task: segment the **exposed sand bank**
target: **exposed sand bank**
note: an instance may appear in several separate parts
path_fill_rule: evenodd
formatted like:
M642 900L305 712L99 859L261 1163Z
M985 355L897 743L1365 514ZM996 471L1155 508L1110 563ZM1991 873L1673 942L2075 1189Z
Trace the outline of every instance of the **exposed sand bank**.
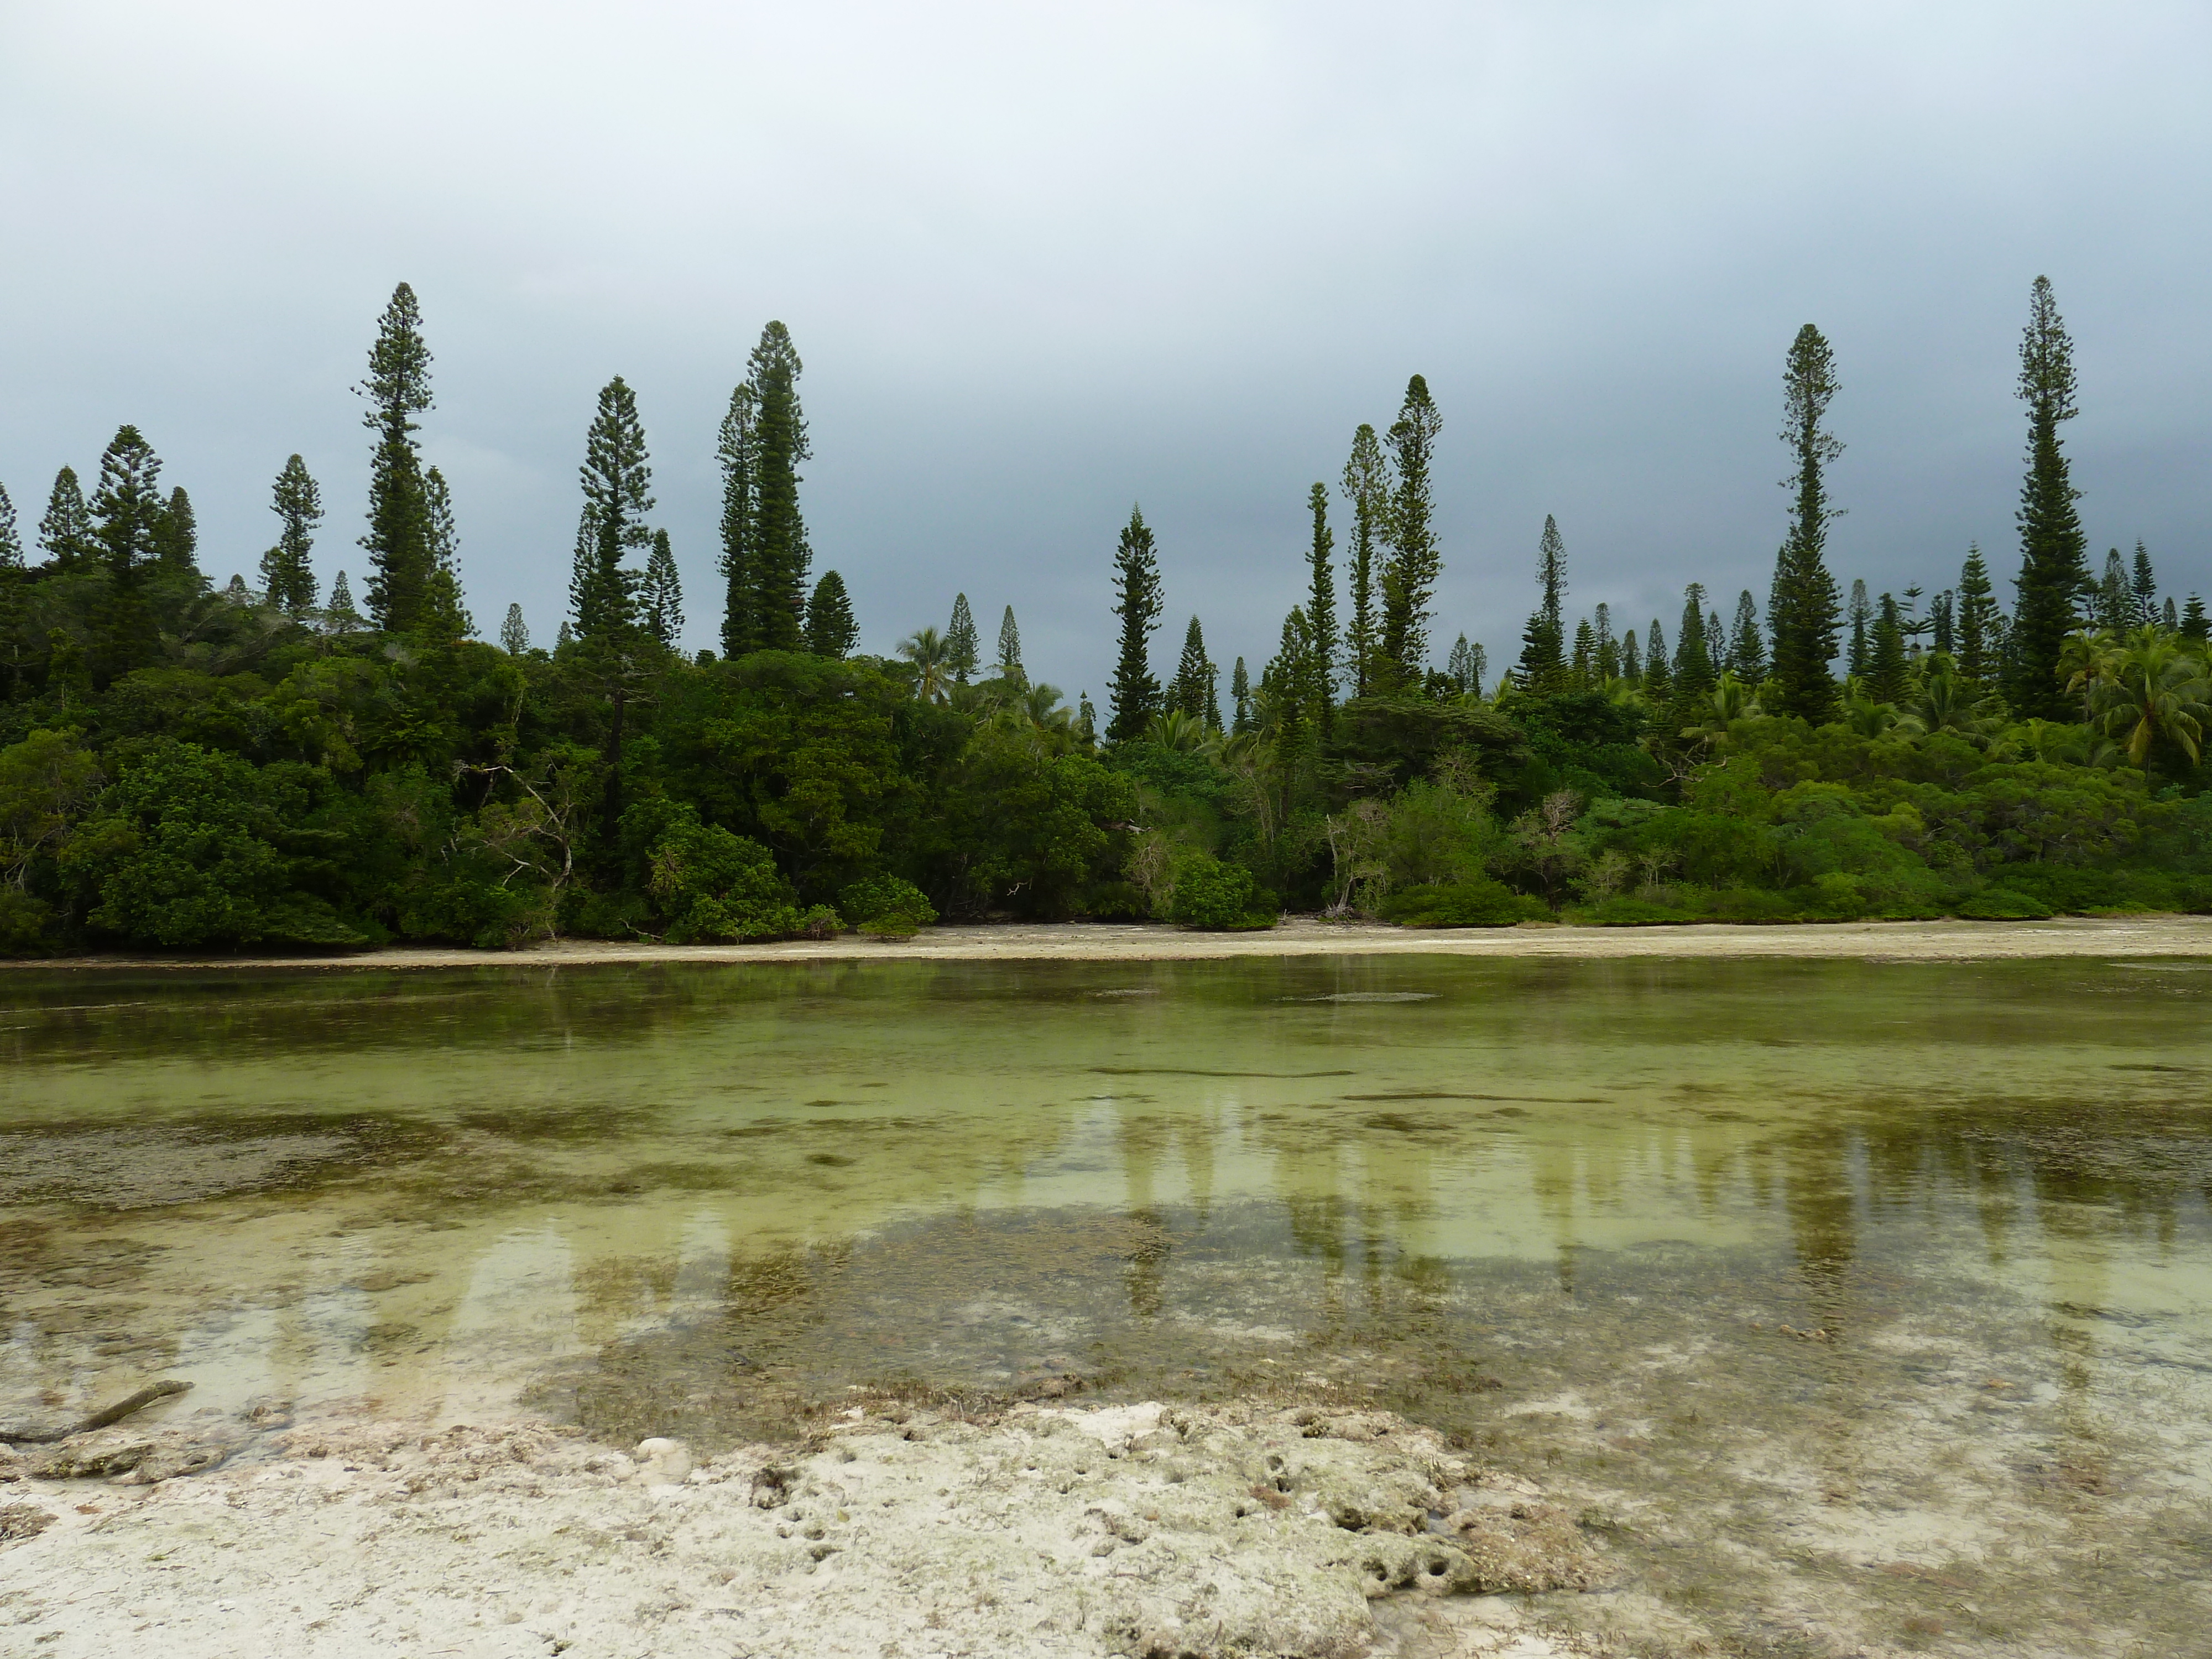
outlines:
M745 1449L696 1468L678 1442L648 1440L629 1455L539 1425L446 1431L375 1423L295 1432L278 1457L148 1484L37 1478L38 1459L1 1459L0 1650L64 1658L156 1651L176 1659L281 1653L313 1659L477 1656L744 1655L792 1659L1017 1654L1036 1659L1420 1656L1525 1659L1621 1650L1558 1630L1544 1605L1603 1589L1619 1572L1584 1528L1523 1479L1453 1455L1435 1436L1381 1412L1164 1407L1155 1403L1086 1411L1027 1405L981 1424L892 1407L850 1411L799 1453Z
M535 968L621 963L933 960L1169 961L1248 957L1401 954L1577 959L1754 958L1929 961L2124 956L2212 957L2212 916L2154 915L2003 922L1960 921L1759 926L1713 925L1620 928L1528 925L1501 929L1419 929L1295 918L1264 933L1197 933L1162 924L1006 924L934 927L908 940L883 941L859 938L734 945L691 945L564 939L507 953L445 947L397 947L341 956L121 954L0 961L0 969L137 969L282 968L319 970L500 966Z

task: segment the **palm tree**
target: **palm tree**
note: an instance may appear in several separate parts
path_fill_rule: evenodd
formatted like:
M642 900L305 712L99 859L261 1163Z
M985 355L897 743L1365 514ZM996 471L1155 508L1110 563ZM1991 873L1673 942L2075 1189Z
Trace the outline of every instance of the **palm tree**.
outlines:
M1732 671L1724 671L1705 699L1700 724L1683 728L1680 736L1717 750L1729 741L1730 725L1738 720L1761 717L1765 713L1753 689L1742 683Z
M949 642L933 626L925 626L898 645L897 651L917 667L916 696L925 701L938 702L945 701L951 685L953 669Z
M1919 692L1911 699L1899 722L1899 728L1925 733L1949 732L1977 743L1985 742L2000 720L2002 703L1995 696L1984 694L1958 675L1953 659L1947 653L1935 653L1927 657Z
M1179 709L1172 709L1154 716L1146 729L1146 739L1162 747L1188 753L1203 751L1207 744L1208 730L1202 718L1194 717Z
M2067 689L2085 692L2093 727L2121 746L2130 763L2148 771L2152 752L2160 743L2180 748L2193 765L2200 760L2207 724L2212 724L2212 678L2203 657L2183 648L2180 641L2155 626L2144 626L2125 636L2101 635L2078 652L2069 640L2066 662L2075 665Z

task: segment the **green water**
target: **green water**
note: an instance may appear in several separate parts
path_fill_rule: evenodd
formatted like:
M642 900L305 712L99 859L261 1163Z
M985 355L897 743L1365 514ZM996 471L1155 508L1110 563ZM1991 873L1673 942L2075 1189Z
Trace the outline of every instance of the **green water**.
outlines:
M393 1412L447 1421L551 1411L614 1437L678 1432L706 1444L797 1432L859 1385L938 1398L1260 1394L1378 1401L1576 1498L1636 1568L1624 1596L1759 1652L1826 1652L1838 1631L1917 1644L2061 1641L2018 1651L2118 1651L2203 1626L2212 1553L2212 963L1541 963L1394 957L1128 964L915 963L164 975L9 973L0 985L0 1422L66 1413L162 1376L193 1381L190 1411Z

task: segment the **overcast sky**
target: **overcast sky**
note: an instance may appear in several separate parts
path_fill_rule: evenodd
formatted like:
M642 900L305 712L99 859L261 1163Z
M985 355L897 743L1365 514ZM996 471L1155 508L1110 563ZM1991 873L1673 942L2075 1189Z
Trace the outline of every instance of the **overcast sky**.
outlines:
M2024 424L2012 388L2031 280L2047 272L2076 344L2083 415L2066 429L2094 550L2146 541L2170 590L2212 589L2212 331L2206 326L2212 12L2198 3L1537 3L1440 5L515 3L251 4L0 0L1 473L29 532L60 464L88 474L118 422L138 423L198 506L210 575L252 571L274 533L268 487L289 453L303 453L331 507L316 562L359 581L368 442L352 386L392 285L415 284L436 364L425 447L453 484L469 604L488 635L515 599L547 643L564 607L584 432L599 386L619 372L636 388L687 592L690 645L717 637L715 425L764 320L792 328L816 452L803 492L817 564L845 574L869 650L884 651L967 591L988 645L1005 604L1020 617L1030 673L1101 700L1111 656L1110 554L1133 501L1158 532L1169 608L1154 655L1164 674L1194 610L1218 661L1265 659L1302 585L1307 486L1338 477L1356 424L1388 425L1412 372L1425 373L1443 410L1437 656L1464 629L1501 665L1516 651L1543 515L1556 514L1570 550L1571 605L1676 626L1685 581L1764 595L1783 521L1780 367L1796 326L1816 321L1839 359L1837 575L1948 586L1972 539L2008 579Z

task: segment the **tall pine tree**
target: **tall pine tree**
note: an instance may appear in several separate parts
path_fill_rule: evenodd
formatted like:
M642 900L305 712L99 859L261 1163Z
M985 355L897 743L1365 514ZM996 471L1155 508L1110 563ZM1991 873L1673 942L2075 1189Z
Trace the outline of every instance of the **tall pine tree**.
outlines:
M808 433L797 388L802 365L787 327L778 320L768 323L749 361L749 378L756 396L753 540L749 555L758 641L763 649L799 649L811 552L799 504L800 464L811 457Z
M2080 493L2073 488L2058 428L2078 412L2070 343L2047 277L2038 276L2032 289L2031 316L2022 340L2018 395L2029 406L2028 463L2018 517L2023 560L2008 642L2007 697L2016 716L2073 720L2077 710L2066 692L2058 670L2067 636L2080 624L2079 602L2090 586L2084 535L2075 505Z
M645 624L648 632L663 647L675 649L684 625L680 575L673 554L669 532L664 528L653 531L650 552L644 574L641 595Z
M2130 589L2135 603L2136 626L2155 625L2161 617L2158 599L2158 586L2150 556L2143 542L2139 539L2135 545Z
M1958 669L1968 682L1980 687L1990 684L1998 666L1995 653L1997 607L1986 566L1978 545L1971 545L1957 586Z
M1389 690L1405 691L1418 688L1425 677L1428 652L1427 633L1435 586L1441 572L1440 543L1434 522L1432 471L1435 443L1441 429L1441 417L1422 375L1411 377L1401 408L1387 436L1395 480L1390 495L1387 526L1389 552L1381 573L1382 620L1381 653Z
M1540 591L1539 604L1524 629L1518 680L1524 690L1547 696L1565 690L1568 672L1563 623L1563 609L1566 584L1566 551L1554 516L1547 514L1540 538L1537 577Z
M1671 707L1671 675L1667 647L1661 622L1656 617L1650 623L1646 638L1645 668L1643 683L1646 701L1656 707Z
M1827 409L1840 388L1830 347L1817 328L1809 323L1802 327L1790 347L1785 367L1785 424L1780 437L1791 451L1796 470L1782 484L1793 492L1790 530L1778 555L1768 609L1773 659L1764 701L1772 711L1821 723L1833 716L1837 690L1829 665L1836 653L1838 594L1825 560L1827 526L1841 511L1831 504L1825 469L1842 454L1844 447L1824 426Z
M1348 574L1350 615L1345 647L1354 696L1364 696L1376 690L1376 665L1380 654L1380 617L1377 610L1376 557L1389 511L1389 470L1373 426L1363 423L1357 429L1340 486L1352 511L1352 539Z
M278 542L261 556L260 572L269 603L296 617L315 607L318 586L311 562L314 535L324 516L319 490L299 453L290 456L273 484L271 507L281 523Z
M38 543L57 572L74 568L93 558L97 548L90 515L76 471L65 465L58 472L38 532Z
M639 573L623 566L628 554L651 547L651 532L644 516L654 507L648 453L633 392L618 374L599 392L597 411L586 435L586 453L579 474L584 498L571 599L577 637L586 641L617 639L635 624Z
M130 578L157 562L166 508L157 486L161 463L135 425L121 426L102 457L100 477L88 508L93 538L111 574L118 579Z
M815 655L841 659L849 655L857 643L857 627L845 585L837 570L825 570L810 596L806 623L806 649Z
M155 562L165 576L186 578L198 586L205 586L197 562L198 536L196 514L185 489L178 486L172 490L154 532Z
M475 627L464 602L459 562L458 532L447 484L437 466L428 468L424 478L424 507L433 566L416 629L425 636L447 644L472 635Z
M1000 678L1015 685L1025 685L1027 678L1023 663L1019 629L1011 605L1005 607L998 640L997 672Z
M1702 584L1692 582L1686 590L1686 601L1674 659L1671 692L1676 711L1686 719L1698 711L1717 682L1717 675L1711 650L1710 620L1705 611L1705 592Z
M1336 689L1336 666L1340 651L1334 571L1334 536L1328 521L1328 492L1323 483L1316 481L1310 489L1308 504L1311 520L1311 536L1308 553L1310 576L1307 609L1317 665L1318 720L1325 735L1333 725Z
M1194 615L1190 620L1174 679L1168 694L1168 705L1193 719L1202 720L1214 694L1211 691L1215 670L1207 659L1200 619ZM1306 688L1306 695L1311 696L1310 688Z
M723 501L720 526L721 551L719 562L725 585L725 610L720 639L725 657L735 659L759 647L760 630L753 611L756 583L752 553L756 514L755 391L749 380L736 388L719 431L717 457L723 476Z
M1865 678L1867 695L1875 702L1894 705L1903 702L1908 690L1905 638L1899 603L1891 593L1881 594L1872 633L1869 662Z
M415 416L433 407L428 371L432 359L422 335L417 300L410 286L402 282L396 289L380 323L378 338L370 353L368 376L356 390L370 404L363 422L377 436L372 456L368 532L360 539L373 568L367 591L371 616L379 627L389 632L410 631L420 624L434 563Z
M2136 609L2126 568L2118 548L2109 549L2102 578L2096 589L2093 606L2094 621L2098 628L2115 632L2125 631L2133 623Z
M1758 685L1766 673L1766 656L1753 595L1749 589L1741 591L1729 642L1728 667L1746 685Z
M1231 692L1234 707L1232 732L1240 735L1250 731L1252 725L1251 703L1251 687L1245 659L1240 655L1235 660L1231 682Z
M501 647L512 656L520 656L529 648L530 635L519 603L511 603L500 634Z
M358 631L363 624L363 619L357 611L351 596L347 574L343 569L336 576L324 614L325 626L328 632L337 635L345 635Z
M1164 600L1154 538L1139 508L1133 508L1131 519L1121 532L1115 558L1115 589L1117 596L1114 613L1121 623L1117 660L1109 688L1112 711L1106 734L1109 742L1123 741L1140 737L1161 707L1163 691L1149 664L1149 641L1160 619Z
M975 673L980 660L980 640L965 592L957 593L945 637L946 665L956 684L965 685Z

